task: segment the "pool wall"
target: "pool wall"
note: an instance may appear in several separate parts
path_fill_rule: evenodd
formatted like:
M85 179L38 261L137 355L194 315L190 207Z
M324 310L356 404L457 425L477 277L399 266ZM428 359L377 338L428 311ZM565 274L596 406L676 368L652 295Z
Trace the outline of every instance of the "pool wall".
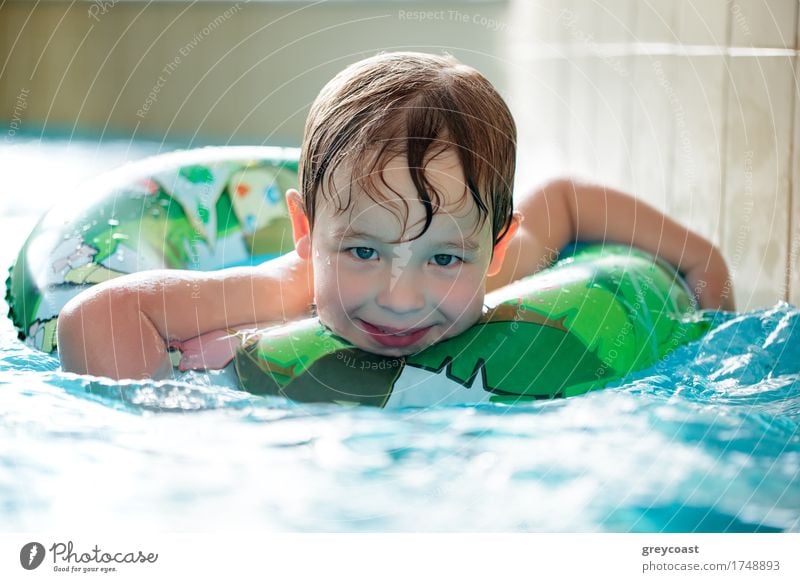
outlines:
M632 192L718 242L732 268L739 309L748 310L785 300L800 305L800 119L798 69L798 0L667 0L659 3L634 0L522 0L465 2L335 1L316 5L290 1L221 2L65 1L26 2L11 0L0 6L0 134L9 143L21 132L126 136L185 143L299 143L308 106L322 85L346 64L381 50L447 51L484 72L506 96L520 127L519 189L563 172L583 175Z

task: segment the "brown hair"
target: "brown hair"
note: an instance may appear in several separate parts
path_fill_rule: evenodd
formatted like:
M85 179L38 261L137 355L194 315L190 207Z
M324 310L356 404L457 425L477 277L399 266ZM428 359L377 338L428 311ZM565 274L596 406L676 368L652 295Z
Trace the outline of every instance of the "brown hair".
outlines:
M420 235L426 231L440 206L440 195L425 176L425 163L436 154L452 148L458 155L469 192L478 208L481 225L491 211L493 240L497 242L509 227L513 211L512 197L516 147L516 128L508 107L489 81L475 69L462 64L453 57L410 52L381 53L353 64L339 73L323 88L313 104L306 122L299 167L304 208L313 229L317 196L321 195L337 203L338 212L346 210L350 203L333 195L333 173L344 160L351 163L351 185L354 179L373 200L380 203L380 196L371 181L392 157L405 153L411 178L426 213L426 221Z

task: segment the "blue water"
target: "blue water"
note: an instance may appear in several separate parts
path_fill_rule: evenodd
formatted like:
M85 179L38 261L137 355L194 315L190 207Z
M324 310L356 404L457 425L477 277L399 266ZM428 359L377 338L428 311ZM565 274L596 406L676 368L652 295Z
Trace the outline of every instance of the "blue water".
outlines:
M720 325L700 342L685 346L654 367L629 378L620 386L578 397L514 406L488 405L390 411L293 404L279 399L257 397L204 382L116 383L62 373L56 360L22 346L0 308L0 518L1 530L72 531L79 529L216 532L234 529L300 531L566 531L705 532L800 531L800 310L783 303L766 310L719 316ZM5 212L0 266L4 271L33 222L34 204L28 213Z

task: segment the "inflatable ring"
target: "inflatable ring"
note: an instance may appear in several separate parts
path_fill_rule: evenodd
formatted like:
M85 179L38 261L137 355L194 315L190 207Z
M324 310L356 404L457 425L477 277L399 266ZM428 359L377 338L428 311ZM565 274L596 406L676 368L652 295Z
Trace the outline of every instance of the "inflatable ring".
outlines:
M570 396L601 388L631 372L650 366L676 347L701 336L711 324L696 312L691 294L677 272L644 253L621 246L604 245L579 248L550 268L487 296L487 309L477 324L460 335L403 358L390 358L358 350L313 318L262 331L232 333L238 343L233 363L240 387L254 394L282 396L297 401L382 406L422 406L457 403L508 402ZM297 150L260 147L225 147L170 153L131 164L100 178L47 213L23 245L7 282L7 301L21 340L47 353L55 349L57 314L67 301L89 286L124 274L157 268L207 270L262 263L293 248L284 192L297 184Z
M386 357L359 350L329 331L314 318L246 336L234 359L241 386L251 393L283 396L297 401L384 406L421 406L491 402L512 403L577 395L603 387L629 373L649 367L678 346L701 337L711 326L710 320L695 311L691 294L677 272L646 254L620 245L585 246L550 268L486 296L488 308L477 324L463 333L405 358Z
M221 147L174 152L132 163L102 176L69 195L42 218L23 245L7 279L6 300L20 339L30 346L49 353L56 349L56 321L61 308L74 296L94 284L129 273L158 268L213 270L232 266L258 264L294 248L284 196L285 189L296 186L298 150L267 147Z

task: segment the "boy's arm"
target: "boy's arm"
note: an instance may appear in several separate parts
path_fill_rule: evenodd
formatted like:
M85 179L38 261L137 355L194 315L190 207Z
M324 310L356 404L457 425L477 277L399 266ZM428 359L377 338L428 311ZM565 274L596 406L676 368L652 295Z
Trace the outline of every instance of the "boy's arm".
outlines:
M58 347L62 368L66 371L115 378L163 378L172 371L166 348L169 341L182 341L210 331L257 323L286 321L307 315L314 294L310 264L292 252L257 267L241 267L212 272L169 270L148 271L124 276L92 287L67 303L60 313L58 323Z
M523 221L515 237L510 244L503 267L489 284L490 288L496 288L542 269L552 263L565 245L576 240L618 242L637 247L664 259L684 273L702 308L731 310L735 308L728 269L719 250L703 237L687 229L644 202L616 190L566 179L554 181L524 197L516 207L523 214Z

